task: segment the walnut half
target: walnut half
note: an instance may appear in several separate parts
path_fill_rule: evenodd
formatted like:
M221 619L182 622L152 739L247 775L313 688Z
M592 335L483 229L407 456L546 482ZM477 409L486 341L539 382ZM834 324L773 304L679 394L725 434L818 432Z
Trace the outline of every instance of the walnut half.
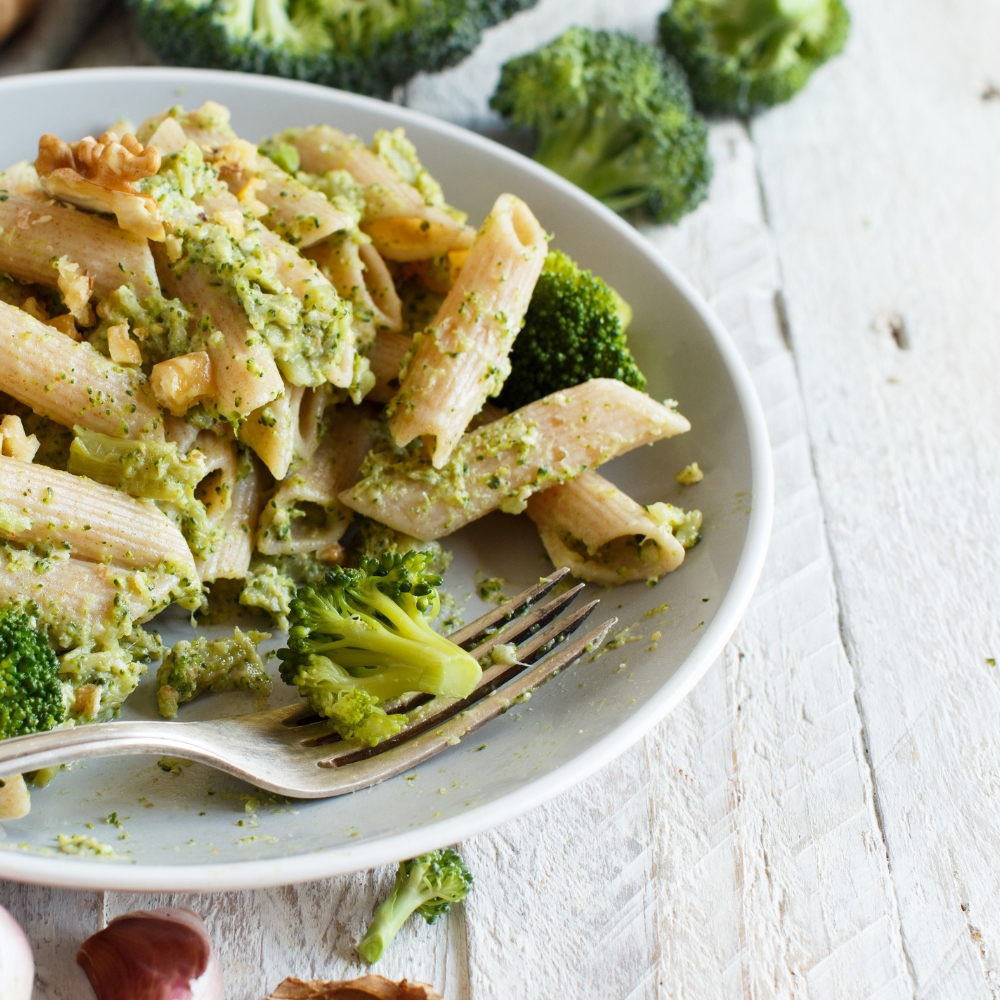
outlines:
M112 132L106 132L97 139L89 136L71 145L51 134L41 136L35 167L43 188L52 197L90 211L114 214L122 229L148 239L164 241L166 234L159 207L154 199L137 191L133 182L157 173L161 162L160 150L153 146L144 148L133 135L119 136Z

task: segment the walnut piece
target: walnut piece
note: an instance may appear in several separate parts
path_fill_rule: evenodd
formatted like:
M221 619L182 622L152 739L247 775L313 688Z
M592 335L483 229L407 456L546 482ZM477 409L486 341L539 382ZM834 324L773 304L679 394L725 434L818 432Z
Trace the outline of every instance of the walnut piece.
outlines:
M89 278L79 265L66 256L61 256L53 264L58 273L57 285L69 312L75 321L85 327L93 325L95 318L90 302L94 283L93 278Z
M123 323L109 327L107 331L110 359L119 364L126 364L139 365L143 362L138 344L130 338L127 324Z
M174 416L181 416L192 406L216 392L210 357L207 352L201 351L168 359L153 366L150 377L150 383L157 401Z
M441 995L428 984L404 980L395 982L378 975L368 975L352 980L326 981L304 981L290 976L276 987L267 1000L442 1000Z
M112 132L106 132L97 139L89 136L71 145L50 134L41 136L35 167L43 187L50 196L90 211L115 214L122 229L151 240L164 241L166 234L159 207L154 199L137 191L133 182L157 173L161 162L160 150L156 146L143 147L133 135L119 136Z
M40 446L38 439L35 435L26 436L20 416L7 414L0 421L0 454L19 461L31 463Z

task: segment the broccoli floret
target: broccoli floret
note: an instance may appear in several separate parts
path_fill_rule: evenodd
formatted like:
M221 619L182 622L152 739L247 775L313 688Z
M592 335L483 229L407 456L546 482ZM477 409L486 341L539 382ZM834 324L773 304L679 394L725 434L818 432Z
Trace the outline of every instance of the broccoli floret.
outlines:
M805 86L813 71L842 50L849 32L850 16L841 0L676 0L660 17L660 35L664 48L679 61L687 73L697 107L706 113L728 113L748 117L754 110L787 101Z
M589 271L583 270L560 250L549 251L526 314L524 324L510 353L511 371L498 398L500 404L510 409L517 409L549 394L595 378L616 378L642 391L647 383L627 347L625 331L631 319L631 309L613 289Z
M0 740L52 729L64 721L63 687L58 678L59 662L44 632L31 617L14 608L2 608L0 612Z
M454 849L445 848L400 863L393 888L388 898L379 906L367 931L357 947L358 954L369 964L376 962L412 913L417 912L431 925L454 904L464 900L472 889L473 878L461 856Z
M490 105L516 125L534 128L539 136L534 158L618 211L642 208L658 221L675 221L705 199L712 171L705 122L695 113L688 87L678 66L649 46L621 33L573 28L545 47L506 63Z
M165 61L176 65L205 66L290 77L383 97L421 71L434 72L460 62L479 44L483 30L535 4L538 0L131 0L143 35Z
M440 577L428 571L429 554L413 550L403 554L388 551L378 560L363 558L359 569L332 569L321 584L303 588L291 605L288 647L280 652L282 680L297 687L316 712L329 718L345 738L355 738L356 720L342 731L339 704L345 694L358 689L370 698L373 716L382 711L378 704L412 691L460 698L470 694L482 674L478 662L466 652L430 627L440 608ZM399 727L399 720L388 723L379 715L378 725ZM350 711L356 713L362 701L352 697Z
M233 637L210 640L202 636L192 640L179 641L165 656L157 674L158 691L157 697L160 714L167 718L176 718L179 704L189 702L205 691L218 693L240 689L256 695L268 695L271 689L271 678L266 671L256 645L269 638L270 634L254 631L244 632L235 627Z
M358 517L358 530L353 549L359 560L365 558L378 560L387 552L403 554L413 551L418 551L428 556L426 571L442 577L450 566L452 559L452 552L446 549L437 541L422 541L411 537L371 519Z

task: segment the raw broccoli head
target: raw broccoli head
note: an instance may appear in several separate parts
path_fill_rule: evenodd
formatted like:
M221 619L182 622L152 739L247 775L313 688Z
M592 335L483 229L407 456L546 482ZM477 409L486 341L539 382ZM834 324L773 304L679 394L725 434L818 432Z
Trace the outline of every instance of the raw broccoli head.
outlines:
M357 947L358 954L370 964L377 961L411 914L417 912L431 925L454 904L466 898L472 888L473 878L460 855L452 848L435 851L400 863L393 888L389 896L378 908L370 926Z
M379 559L362 558L360 569L333 569L321 584L302 588L290 606L288 647L280 652L282 680L296 686L314 710L330 719L341 735L374 743L400 729L401 717L387 716L377 705L412 691L452 697L466 697L481 677L481 667L467 652L434 631L430 624L441 606L437 590L442 578L428 571L430 554L414 550L403 554L387 550ZM345 695L362 690L369 701L353 696L345 702Z
M616 378L639 390L645 389L646 380L633 359L626 342L625 330L631 318L631 310L621 297L601 279L582 269L560 250L549 251L526 314L524 325L516 339L510 356L511 370L497 401L506 408L516 409L552 393L595 378Z
M4 739L47 730L59 725L64 720L63 689L57 676L59 662L45 635L29 616L13 608L0 609L0 738Z
M705 198L711 174L705 122L695 113L684 76L673 62L665 59L654 49L625 34L573 28L548 45L505 64L491 106L515 124L534 128L539 135L535 159L619 211L642 209L659 221L675 221Z
M479 43L483 30L531 6L538 0L132 0L142 34L163 59L175 65L204 66L296 78L379 96L388 96L394 87L422 71L434 72L463 60Z
M843 50L851 19L841 0L676 0L660 17L660 37L665 48L686 69L697 106L706 113L729 113L748 117L755 109L787 101L805 86L814 69Z

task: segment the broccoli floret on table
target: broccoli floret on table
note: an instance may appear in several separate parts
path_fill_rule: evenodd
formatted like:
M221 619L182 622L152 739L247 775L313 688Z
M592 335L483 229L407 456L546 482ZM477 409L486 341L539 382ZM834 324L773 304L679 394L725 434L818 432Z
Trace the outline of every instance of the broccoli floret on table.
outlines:
M332 569L322 583L303 588L291 605L288 648L279 652L282 680L297 687L316 713L326 716L340 735L374 745L401 728L403 717L386 715L380 704L412 691L452 697L464 697L472 691L482 674L476 659L432 629L431 624L440 609L439 576L428 571L430 554L414 550L404 554L388 551L379 559L362 558L360 569Z
M631 319L631 309L617 293L601 279L581 268L561 251L554 250L549 253L533 293L523 326L516 339L510 356L511 371L497 401L508 409L516 409L552 393L597 378L616 378L639 390L645 389L646 380L636 364L627 345L625 331Z
M65 717L62 685L58 677L59 661L45 634L27 614L13 608L2 608L0 612L0 740L50 729L62 723Z
M269 634L255 631L243 632L236 627L231 638L210 639L200 636L193 640L184 640L176 643L164 657L157 674L158 691L157 697L160 714L167 718L176 718L179 704L188 702L207 691L214 693L241 690L257 695L268 695L271 689L271 679L265 669L256 645L269 638Z
M651 47L621 33L573 28L545 47L506 63L490 105L516 125L535 129L539 138L534 158L618 211L640 208L659 221L675 221L705 199L712 171L705 123L695 112L687 85L679 68Z
M851 18L841 0L676 0L660 18L660 36L665 49L679 61L688 75L695 102L705 113L726 113L749 116L754 110L787 101L803 88L815 69L844 49Z
M383 97L421 71L433 72L460 62L480 43L482 31L531 6L538 0L299 0L132 0L141 32L153 48L168 63L262 73L305 80Z
M388 898L379 906L367 931L357 947L358 954L369 964L377 961L411 914L418 913L431 925L455 903L464 900L472 889L473 878L461 856L452 848L435 851L400 863L393 888Z

